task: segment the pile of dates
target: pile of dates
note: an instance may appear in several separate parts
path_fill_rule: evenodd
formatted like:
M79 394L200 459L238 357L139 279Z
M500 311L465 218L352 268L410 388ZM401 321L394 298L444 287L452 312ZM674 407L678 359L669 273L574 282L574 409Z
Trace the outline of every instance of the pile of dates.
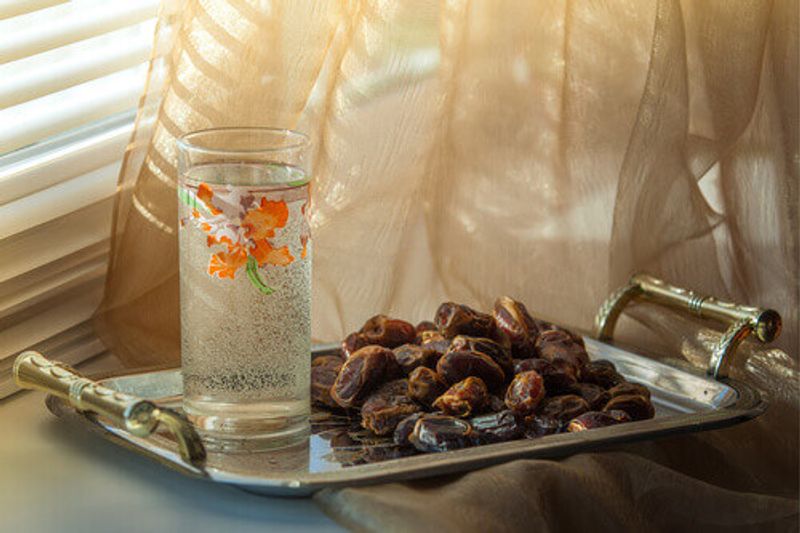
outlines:
M360 330L347 336L342 342L341 355L318 356L312 363L312 402L333 411L345 410L360 418L361 426L379 437L392 438L397 445L422 452L438 452L482 444L537 437L563 432L576 432L654 417L649 390L643 385L627 382L610 361L589 359L582 338L571 331L532 317L523 304L505 296L496 301L492 314L481 313L465 305L447 302L439 306L433 322L425 321L416 325L380 314L368 320Z

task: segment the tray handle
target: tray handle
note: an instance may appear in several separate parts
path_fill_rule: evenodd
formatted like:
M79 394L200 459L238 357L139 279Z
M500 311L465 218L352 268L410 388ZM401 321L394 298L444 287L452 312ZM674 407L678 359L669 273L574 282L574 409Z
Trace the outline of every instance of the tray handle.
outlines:
M671 285L653 276L643 273L638 273L631 277L628 283L610 295L601 306L595 318L595 334L599 340L611 340L618 318L625 307L634 300L643 300L693 314L702 318L714 319L730 325L713 350L708 366L707 373L716 379L727 378L730 363L739 344L746 338L752 335L760 342L766 344L779 337L782 323L780 315L772 309L765 309L722 301L710 296L701 295L689 290Z
M181 457L190 464L201 467L206 457L206 451L200 438L192 425L184 416L173 410L157 406L152 402L127 394L113 390L84 377L68 365L51 361L36 351L26 351L16 357L13 368L13 376L16 383L20 388L41 390L64 399L77 410L94 412L108 419L115 425L138 437L145 437L152 434L161 423L171 432L176 439Z

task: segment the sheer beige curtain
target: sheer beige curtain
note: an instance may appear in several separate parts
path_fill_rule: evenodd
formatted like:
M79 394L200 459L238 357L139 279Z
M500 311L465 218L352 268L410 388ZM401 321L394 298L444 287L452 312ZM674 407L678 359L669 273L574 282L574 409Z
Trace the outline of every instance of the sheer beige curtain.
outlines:
M429 316L445 297L485 307L499 294L515 294L541 315L586 328L605 295L635 271L644 269L677 283L737 301L778 308L787 323L781 346L797 354L798 264L798 210L797 3L793 1L638 1L590 2L432 0L308 2L237 0L163 2L148 85L120 178L110 273L97 324L105 340L128 366L178 361L175 138L189 130L228 125L271 125L309 131L317 148L312 220L315 242L315 338L334 340L378 310L418 319ZM649 334L659 335L659 320L649 319Z

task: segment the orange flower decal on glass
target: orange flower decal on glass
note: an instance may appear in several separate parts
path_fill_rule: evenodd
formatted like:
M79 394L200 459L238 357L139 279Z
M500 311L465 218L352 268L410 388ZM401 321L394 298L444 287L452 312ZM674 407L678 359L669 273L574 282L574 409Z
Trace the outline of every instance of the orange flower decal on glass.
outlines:
M245 233L247 237L256 240L261 239L265 239L274 237L274 229L284 227L288 219L288 209L284 201L269 201L263 197L258 208L248 211L242 221L242 225L245 229Z
M257 201L254 195L240 189L215 191L205 183L201 183L195 192L190 189L179 188L179 198L192 208L191 217L186 218L206 234L206 243L209 248L223 247L210 256L207 273L220 279L234 279L239 271L244 268L249 279L263 294L271 294L274 290L265 284L258 269L268 266L285 267L295 260L287 246L275 247L269 239L275 238L276 230L286 227L289 217L289 210L284 200L275 201L264 198Z
M219 252L211 256L208 267L208 271L209 275L215 275L222 279L223 278L234 279L236 273L247 261L247 253L239 246L235 247L229 247L228 251Z

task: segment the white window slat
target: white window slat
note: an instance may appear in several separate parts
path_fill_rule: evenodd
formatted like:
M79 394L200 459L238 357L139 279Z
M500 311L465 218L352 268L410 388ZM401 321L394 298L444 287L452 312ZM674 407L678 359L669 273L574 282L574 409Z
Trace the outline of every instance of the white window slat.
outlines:
M67 2L69 0L0 0L0 20L26 14L32 12Z
M74 1L12 18L0 21L0 64L39 53L115 30L153 17L157 10L158 0L126 0L124 1Z
M61 265L62 261L55 262L60 272L43 276L31 276L27 274L20 279L15 278L6 282L7 287L0 287L0 319L10 316L21 311L26 308L36 305L50 298L56 298L60 294L78 285L104 277L106 270L107 252L65 269ZM8 292L5 296L1 293Z
M77 177L119 160L131 135L133 125L129 119L85 138L0 167L0 206L32 194L69 179Z
M0 79L4 80L0 88L0 108L16 105L127 68L140 64L148 59L150 51L155 19L149 19L139 24L23 59L0 65Z
M129 109L135 106L144 85L147 64L143 64L15 106L0 110L0 153L6 152L28 145L45 138Z
M0 358L12 357L32 344L38 343L79 324L89 319L99 303L102 296L103 280L99 279L75 288L62 298L55 301L48 301L39 305L40 309L35 309L26 320L20 321L11 326L0 330Z
M116 190L116 178L119 171L120 161L111 164L12 202L0 206L0 218L3 222L0 228L0 240L15 234L68 214L112 196Z
M0 283L46 264L60 260L66 256L105 241L109 239L113 207L113 197L105 200L28 230L0 242Z

